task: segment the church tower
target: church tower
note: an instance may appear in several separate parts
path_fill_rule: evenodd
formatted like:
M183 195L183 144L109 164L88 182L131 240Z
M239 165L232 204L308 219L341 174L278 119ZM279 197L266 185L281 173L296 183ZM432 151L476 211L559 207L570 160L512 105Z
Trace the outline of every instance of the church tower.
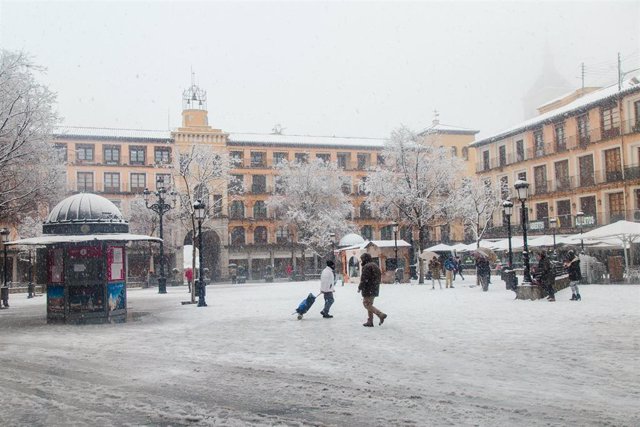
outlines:
M195 75L192 71L192 77L191 86L183 92L182 103L182 128L209 128L207 105L207 93L195 84Z

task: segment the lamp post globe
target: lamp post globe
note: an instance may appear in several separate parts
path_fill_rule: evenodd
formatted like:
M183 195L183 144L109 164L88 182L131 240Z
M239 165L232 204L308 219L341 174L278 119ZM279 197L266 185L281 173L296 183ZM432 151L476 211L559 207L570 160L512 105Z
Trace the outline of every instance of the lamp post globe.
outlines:
M527 236L527 222L526 201L529 195L529 182L522 180L517 180L514 185L517 195L517 196L521 203L521 220L523 235L523 248L524 280L524 284L530 284L532 281L530 273L530 265Z
M198 222L198 239L199 261L200 268L199 269L198 298L198 307L206 307L205 294L206 292L203 274L204 270L203 255L202 223L206 216L206 206L201 200L197 200L193 205L194 215Z

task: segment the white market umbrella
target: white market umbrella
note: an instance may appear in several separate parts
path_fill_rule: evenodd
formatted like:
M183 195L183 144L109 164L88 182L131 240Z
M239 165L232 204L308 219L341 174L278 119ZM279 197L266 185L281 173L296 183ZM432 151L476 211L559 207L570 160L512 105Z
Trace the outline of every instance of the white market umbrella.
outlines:
M441 244L436 245L425 249L425 251L436 252L450 252L454 249L453 248L452 246L441 243Z
M508 239L502 239L493 243L489 248L495 251L508 251L509 245ZM518 250L523 249L524 245L522 237L518 236L513 236L511 239L512 250Z
M600 227L582 234L582 239L598 240L616 243L620 243L623 248L627 248L628 244L632 243L640 238L640 223L621 220L614 223ZM628 270L629 267L629 262L626 249L623 249L625 260L625 265Z

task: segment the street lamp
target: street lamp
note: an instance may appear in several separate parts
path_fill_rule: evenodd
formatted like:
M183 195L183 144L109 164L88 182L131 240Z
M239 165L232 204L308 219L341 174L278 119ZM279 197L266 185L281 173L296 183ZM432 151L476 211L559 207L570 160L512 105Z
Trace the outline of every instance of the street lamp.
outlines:
M394 235L394 251L395 257L394 262L394 266L397 271L398 267L398 253L397 238L399 223L395 222L391 224ZM395 280L398 281L397 274Z
M584 253L584 244L582 236L582 232L584 216L585 216L584 212L580 211L576 213L576 225L579 227L580 231L581 249L581 253Z
M336 234L332 232L328 234L331 242L331 250L332 248L331 257L331 261L332 259L335 263L335 238Z
M523 252L524 274L523 284L530 284L532 281L530 273L530 268L527 235L527 215L525 203L528 197L529 183L523 180L517 180L514 185L517 193L517 196L521 203L521 219L523 235Z
M205 301L205 285L203 277L204 266L203 261L203 254L202 223L205 218L206 214L206 206L201 200L197 200L193 205L195 216L198 222L198 239L199 261L200 268L199 271L198 300L198 307L206 307L207 305Z
M4 259L3 270L3 285L0 291L0 296L1 302L0 308L9 308L8 299L8 291L7 276L8 272L7 259L7 247L6 243L8 243L10 231L6 228L0 229L0 234L1 240L3 244L3 255Z
M513 212L513 203L506 199L503 203L503 211L504 215L507 220L508 245L508 266L510 269L513 268L513 257L511 235L511 216Z
M166 294L166 280L164 268L165 261L164 258L163 223L163 216L173 207L166 203L165 196L167 191L164 185L164 181L161 176L157 178L157 190L153 194L157 197L157 201L149 206L149 198L152 193L147 188L143 191L143 195L146 207L159 215L159 236L161 240L160 245L160 276L158 280L158 292L161 294ZM176 191L171 191L170 195L174 206L175 206L177 195Z
M553 236L553 251L554 257L557 261L556 240L556 230L558 226L558 219L555 217L551 217L553 218L549 218L549 227L551 228Z

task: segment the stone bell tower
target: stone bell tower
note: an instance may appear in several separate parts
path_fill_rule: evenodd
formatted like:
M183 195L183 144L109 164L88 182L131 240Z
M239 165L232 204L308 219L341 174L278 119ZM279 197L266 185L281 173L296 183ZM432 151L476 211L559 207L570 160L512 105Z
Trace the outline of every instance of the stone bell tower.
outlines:
M185 128L209 128L207 105L207 96L206 92L197 86L195 82L195 74L192 70L192 77L191 86L183 92L182 102L183 106L182 117L182 127Z

